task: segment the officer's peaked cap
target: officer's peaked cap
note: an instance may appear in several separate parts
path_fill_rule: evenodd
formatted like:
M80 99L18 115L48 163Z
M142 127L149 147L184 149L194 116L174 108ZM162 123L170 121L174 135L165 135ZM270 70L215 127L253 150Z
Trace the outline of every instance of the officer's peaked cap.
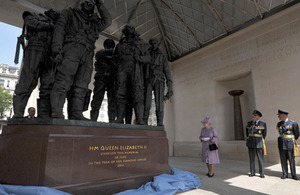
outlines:
M283 114L288 115L289 113L289 112L282 110L278 109L278 114Z
M257 116L262 117L262 113L260 111L256 110L254 110L252 114L255 115L259 115Z

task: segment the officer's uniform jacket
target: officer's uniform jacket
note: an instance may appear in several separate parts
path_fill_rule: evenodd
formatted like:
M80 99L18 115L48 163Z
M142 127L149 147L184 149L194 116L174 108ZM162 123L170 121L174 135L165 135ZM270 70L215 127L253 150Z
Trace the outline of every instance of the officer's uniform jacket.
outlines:
M267 130L266 123L259 121L256 124L256 121L250 121L247 123L246 132L247 137L247 142L246 144L248 148L252 148L263 149L263 139L265 139L267 132Z
M278 146L280 149L287 150L293 150L294 148L295 140L297 140L299 136L299 128L298 124L294 121L293 120L292 120L285 121L281 121L277 123L277 128L279 132L278 142ZM291 137L295 136L294 137L294 138Z

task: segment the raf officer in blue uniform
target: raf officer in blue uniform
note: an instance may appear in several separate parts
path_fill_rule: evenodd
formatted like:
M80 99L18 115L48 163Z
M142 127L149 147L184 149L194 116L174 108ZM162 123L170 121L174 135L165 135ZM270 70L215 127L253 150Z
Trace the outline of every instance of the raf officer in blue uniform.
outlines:
M257 155L258 160L260 177L264 179L264 172L263 155L266 155L265 139L267 132L267 130L266 123L259 121L260 117L262 117L262 113L258 110L254 110L252 114L252 116L253 120L248 122L247 125L246 130L247 140L246 144L248 148L249 153L250 165L250 172L249 177L253 177L255 174L255 155Z
M289 160L290 164L292 179L297 180L295 165L295 158L298 154L298 148L296 142L299 136L299 129L298 124L294 121L289 119L288 116L288 111L278 110L278 117L280 121L280 122L277 123L277 128L279 132L278 143L279 152L280 156L281 163L283 175L282 175L281 179L286 179L288 176L287 160Z

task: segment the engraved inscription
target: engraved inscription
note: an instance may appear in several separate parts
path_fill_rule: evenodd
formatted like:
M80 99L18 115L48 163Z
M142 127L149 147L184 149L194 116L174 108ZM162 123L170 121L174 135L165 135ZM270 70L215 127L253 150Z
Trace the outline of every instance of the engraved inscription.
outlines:
M94 146L89 146L88 149L89 152L96 152L99 159L92 161L87 162L88 166L112 166L112 165L120 168L122 167L126 167L126 165L134 163L139 163L148 161L146 157L142 156L142 152L148 149L148 145L119 145L121 146L115 145L104 145L106 146L100 145L96 145Z

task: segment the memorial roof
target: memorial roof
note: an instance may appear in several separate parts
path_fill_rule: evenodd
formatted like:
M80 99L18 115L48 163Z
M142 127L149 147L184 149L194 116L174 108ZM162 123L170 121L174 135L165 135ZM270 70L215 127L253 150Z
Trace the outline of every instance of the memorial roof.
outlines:
M190 53L204 47L209 44L225 37L237 31L255 23L298 3L300 0L105 0L103 1L113 18L113 22L111 26L101 33L100 41L107 38L111 38L118 42L121 36L121 31L125 24L130 23L135 26L142 38L147 41L151 38L156 37L160 43L160 47L167 56L171 62ZM34 6L38 9L44 9L55 8L60 11L70 6L74 7L79 6L81 0L17 0L17 2Z

